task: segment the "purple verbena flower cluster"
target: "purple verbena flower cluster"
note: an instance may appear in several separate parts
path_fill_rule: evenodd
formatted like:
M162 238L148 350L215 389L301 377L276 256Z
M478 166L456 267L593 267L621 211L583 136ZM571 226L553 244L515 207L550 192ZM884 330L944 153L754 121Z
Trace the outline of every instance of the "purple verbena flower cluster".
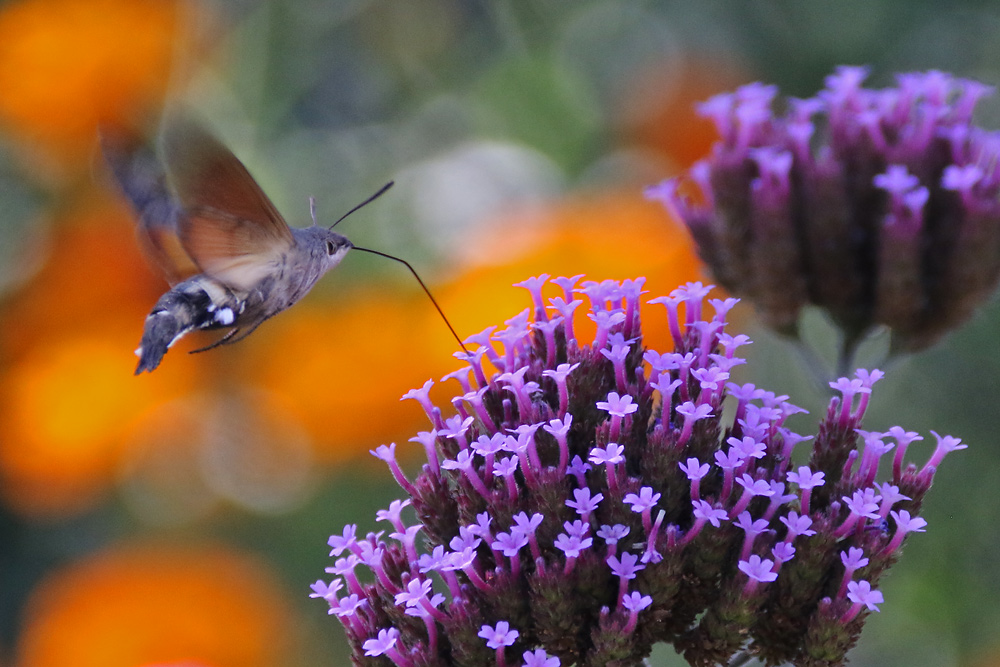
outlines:
M1000 272L1000 134L972 125L974 107L992 88L938 71L897 75L897 86L877 90L861 87L868 73L865 68L844 66L826 79L826 88L810 99L788 99L783 115L772 110L777 87L755 83L705 101L699 111L713 120L721 136L710 157L691 168L689 177L700 189L705 205L692 204L679 194L677 178L647 189L648 197L663 200L685 221L716 280L730 292L750 300L770 326L785 334L796 335L800 309L808 303L824 308L844 333L847 353L878 324L891 328L893 352L917 351L928 346L969 317L995 288Z
M896 426L883 433L860 430L873 386L883 374L865 370L831 384L835 394L814 438L790 431L785 420L802 410L775 393L731 381L730 372L744 361L735 354L748 337L725 333L726 318L737 299L709 299L714 316L701 315L709 289L695 282L647 302L664 306L675 349L662 353L643 347L640 313L643 279L578 283L580 277L554 280L564 294L545 301L542 276L519 284L532 292L533 308L468 340L477 351L462 355L468 367L445 378L461 386L449 417L429 399L432 382L403 396L421 402L433 427L412 439L424 447L428 461L412 482L398 466L393 443L376 451L409 496L377 514L390 530L360 536L354 524L330 538L333 581L313 584L313 596L324 598L345 628L357 665L523 665L527 667L638 665L656 642L672 642L692 665L716 665L745 650L769 664L840 665L860 634L866 615L883 601L876 583L896 558L907 534L924 530L917 512L945 453L966 447L953 437L937 437L938 448L925 466L903 465L907 447L921 437ZM586 296L597 332L590 343L578 339L571 318ZM800 466L791 463L795 447L812 439L812 452ZM414 510L418 521L403 519Z

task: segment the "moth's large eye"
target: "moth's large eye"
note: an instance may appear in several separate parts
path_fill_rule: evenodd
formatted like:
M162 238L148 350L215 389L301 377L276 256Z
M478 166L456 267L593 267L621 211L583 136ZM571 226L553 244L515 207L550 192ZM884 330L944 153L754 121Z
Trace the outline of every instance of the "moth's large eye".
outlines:
M328 254L329 255L333 255L335 251L335 247L333 243L333 242L328 240L327 242L326 240L326 250Z

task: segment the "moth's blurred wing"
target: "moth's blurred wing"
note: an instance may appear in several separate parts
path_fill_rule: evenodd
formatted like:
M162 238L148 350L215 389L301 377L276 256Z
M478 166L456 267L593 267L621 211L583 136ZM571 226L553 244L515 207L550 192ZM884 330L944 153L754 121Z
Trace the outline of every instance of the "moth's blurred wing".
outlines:
M274 274L283 254L292 246L277 243L270 239L261 239L259 224L210 208L188 210L180 224L182 245L199 265L204 273L214 278L235 291L249 291L270 274Z
M183 281L200 272L199 268L184 248L178 236L176 225L167 226L155 225L141 225L138 237L143 250L162 270L171 286Z
M178 235L178 221L182 214L180 206L169 191L164 170L153 150L142 138L118 128L103 127L99 133L103 156L120 189L129 201L137 216L137 235L143 250L155 264L161 268L171 286L199 272L198 268L181 244Z
M294 238L287 224L241 162L215 138L193 123L173 121L164 130L164 154L170 178L185 212L178 221L179 237L183 247L203 272L237 290L249 290L273 270L273 265L294 246Z

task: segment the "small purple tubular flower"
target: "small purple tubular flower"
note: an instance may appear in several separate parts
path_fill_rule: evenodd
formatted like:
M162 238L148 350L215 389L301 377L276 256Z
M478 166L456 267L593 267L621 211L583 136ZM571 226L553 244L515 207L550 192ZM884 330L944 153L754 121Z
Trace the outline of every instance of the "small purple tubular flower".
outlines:
M785 334L796 335L799 312L808 303L824 308L843 331L848 355L871 329L883 324L892 330L892 353L923 350L969 317L994 289L1000 276L1000 142L997 134L971 124L976 101L993 90L977 82L934 71L898 75L895 87L865 89L866 68L843 66L826 79L826 87L811 99L789 100L782 115L772 111L776 89L756 83L713 98L700 107L701 113L714 121L721 136L710 157L691 169L690 176L709 205L693 206L680 194L681 184L675 178L647 189L648 197L662 200L685 221L714 277L729 291L750 300L770 326Z
M533 651L525 651L522 657L524 661L522 667L560 667L560 661L558 657L551 657L542 649L537 649Z
M500 621L495 626L483 625L478 636L486 640L488 647L492 649L498 649L504 647L513 645L519 634L517 630L511 630L508 622L504 621Z
M904 464L905 447L920 436L895 426L883 434L860 430L879 372L861 370L830 385L837 393L811 439L788 430L785 419L799 410L784 395L726 381L737 348L750 340L724 332L730 302L703 309L708 287L688 284L662 300L675 347L666 353L643 349L638 285L556 279L567 301L580 294L607 325L592 342L579 339L567 320L537 328L523 312L498 339L504 354L486 352L490 334L477 337L472 373L459 374L457 409L474 393L477 409L451 416L430 401L427 386L410 394L423 405L433 427L415 440L430 460L411 481L399 466L393 445L375 450L408 496L377 515L393 532L360 534L353 524L330 538L333 580L312 583L311 596L322 600L345 629L355 665L526 665L530 667L640 665L656 642L670 642L694 666L724 664L743 649L767 663L835 667L857 641L866 618L883 600L876 586L910 536L927 528L918 510L945 455L965 447L958 439L943 435L926 465ZM536 317L545 317L544 280L526 282ZM811 455L793 468L788 459L794 445L811 442ZM500 359L503 369L487 379L477 359ZM886 455L892 438L898 446L891 461ZM767 178L781 180L781 164Z
M738 569L745 574L751 582L768 583L777 579L777 575L773 571L773 561L769 559L761 559L761 557L756 555L751 555L747 561L742 560L738 562Z

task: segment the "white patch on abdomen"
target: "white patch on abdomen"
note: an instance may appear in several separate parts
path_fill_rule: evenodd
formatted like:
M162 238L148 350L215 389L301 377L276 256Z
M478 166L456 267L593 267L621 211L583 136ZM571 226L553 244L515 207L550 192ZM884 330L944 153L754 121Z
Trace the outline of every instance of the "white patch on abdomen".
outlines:
M234 321L235 317L232 308L227 307L216 310L214 319L222 325L231 325Z
M212 314L215 323L225 326L233 325L237 315L237 307L241 313L245 305L243 300L214 280L206 277L195 278L196 285L208 296L210 302L206 309L208 313Z

